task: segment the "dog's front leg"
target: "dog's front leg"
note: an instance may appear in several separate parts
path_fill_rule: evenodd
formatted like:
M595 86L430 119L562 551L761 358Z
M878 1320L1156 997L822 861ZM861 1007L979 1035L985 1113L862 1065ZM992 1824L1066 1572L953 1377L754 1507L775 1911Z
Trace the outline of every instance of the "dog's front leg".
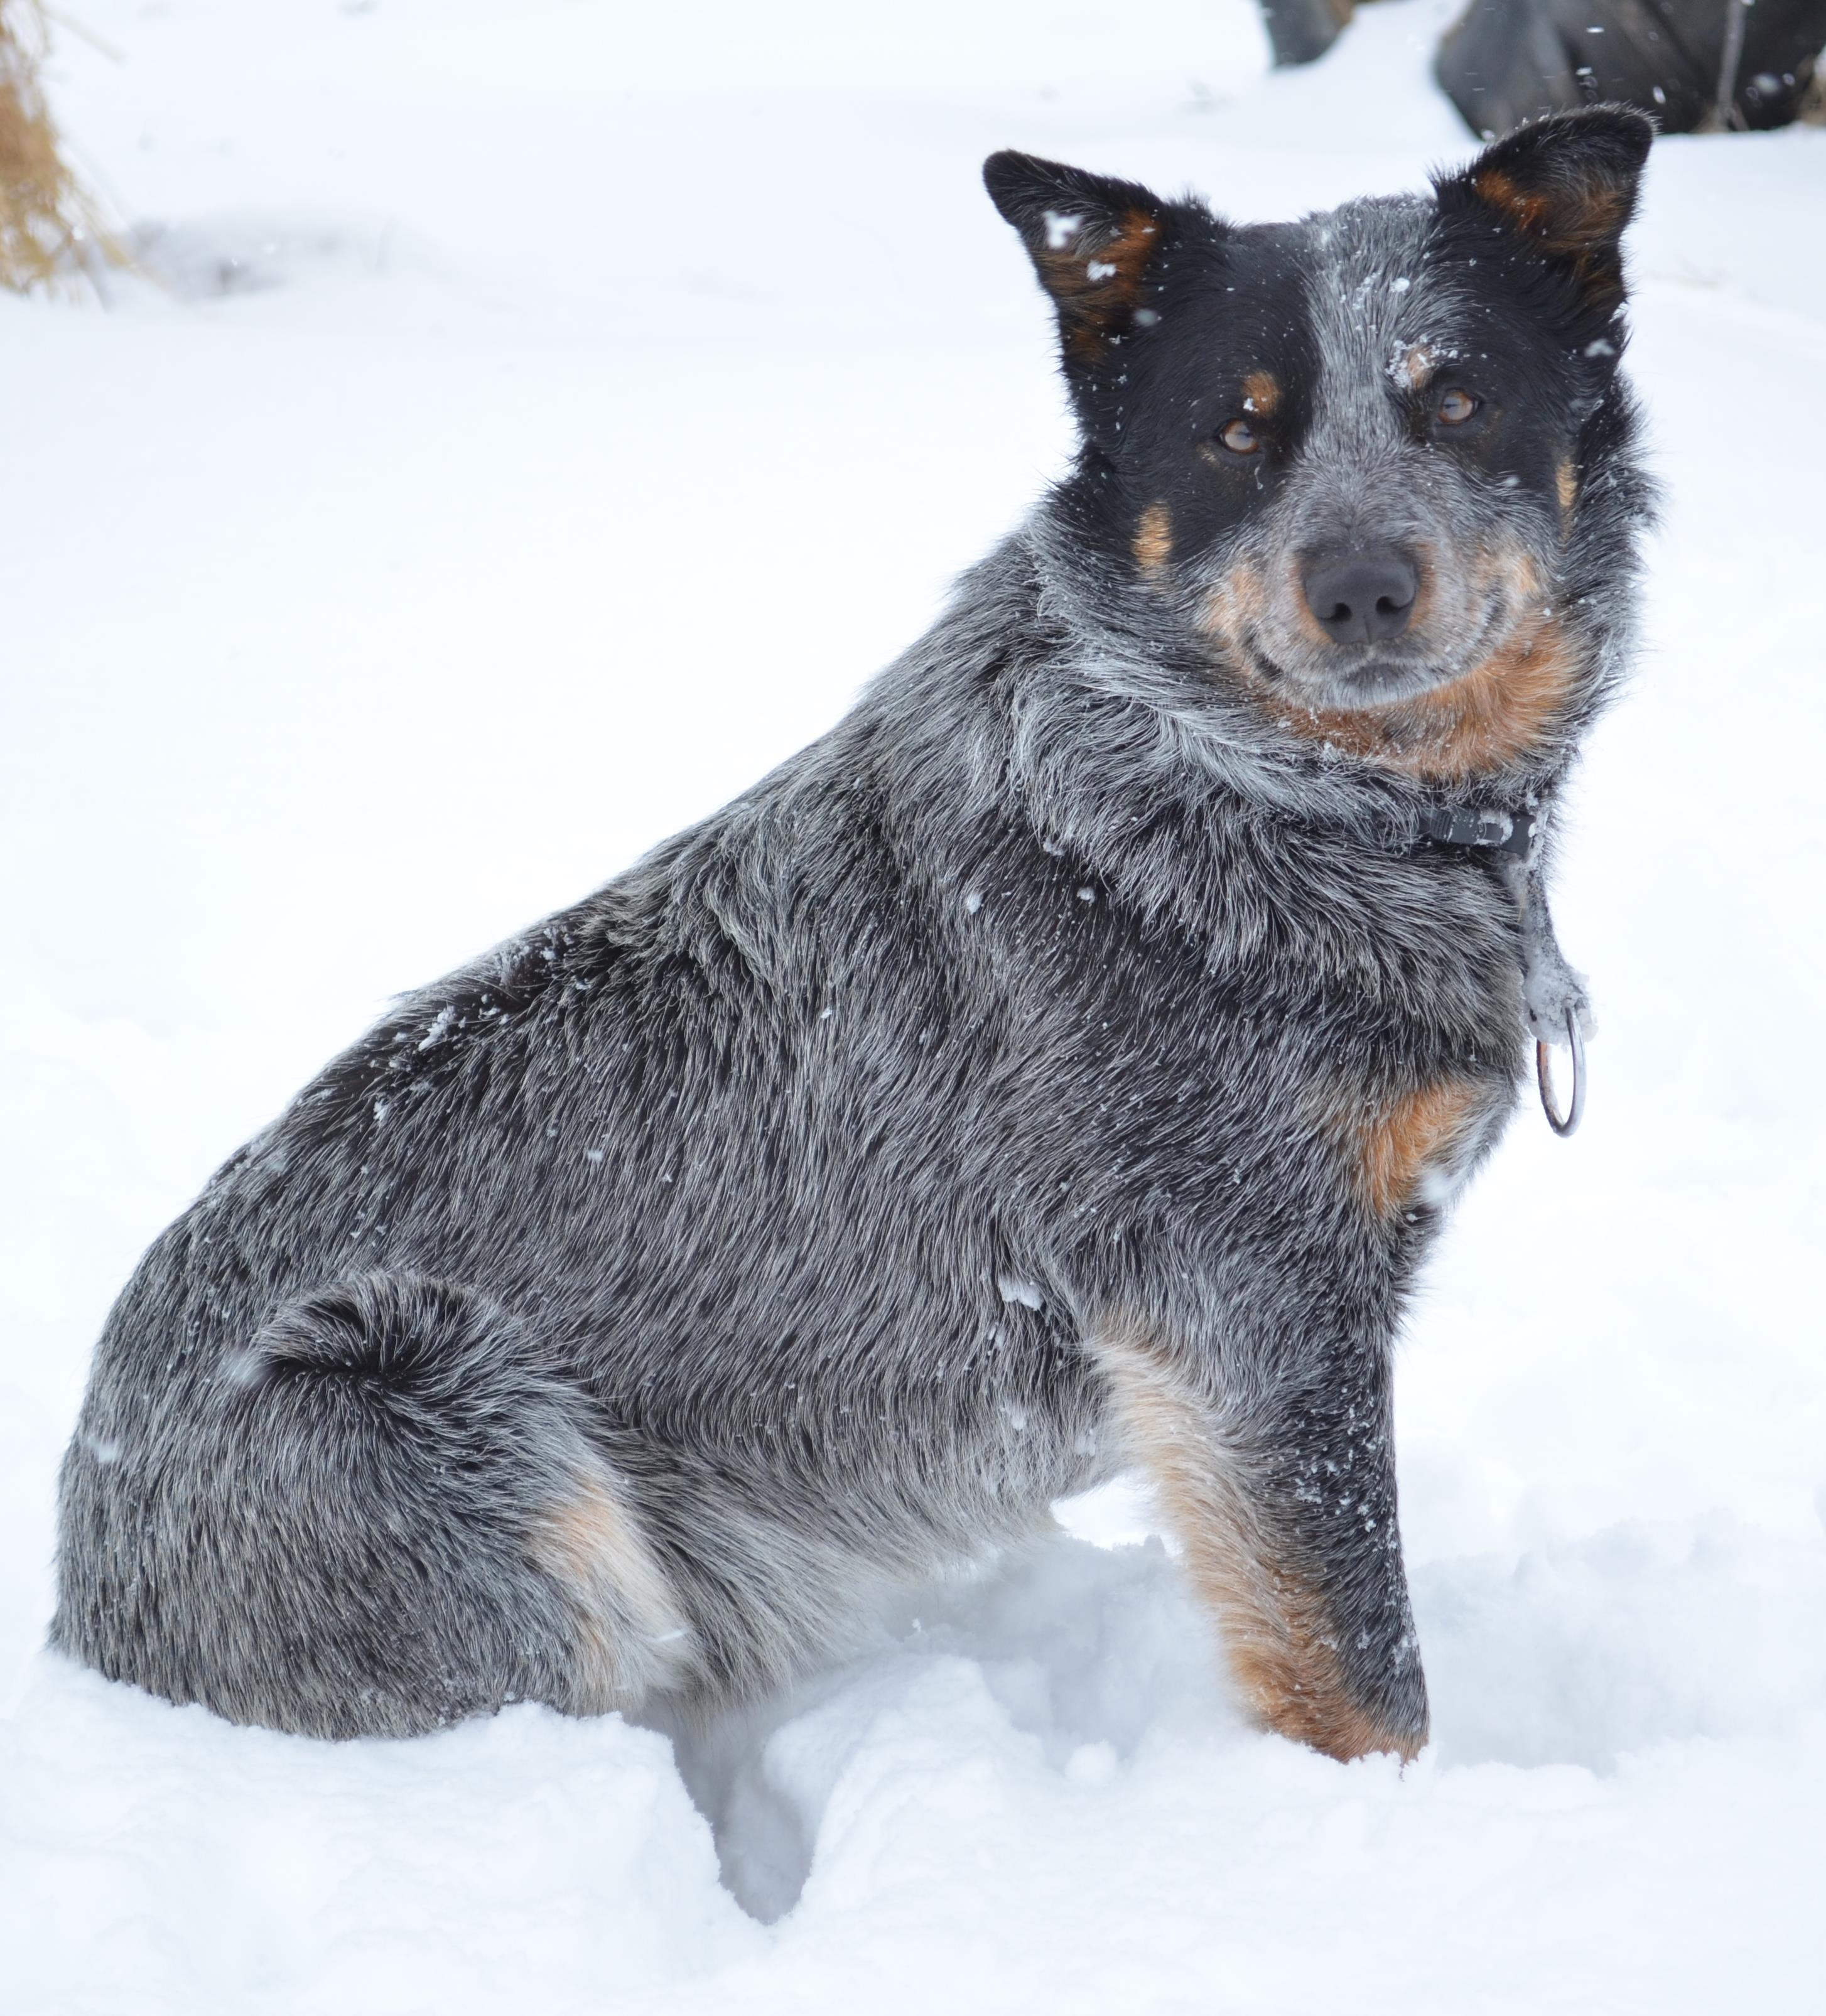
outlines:
M1107 1383L1114 1424L1129 1457L1148 1475L1198 1597L1215 1615L1236 1684L1268 1726L1340 1759L1384 1751L1411 1759L1427 1739L1428 1703L1399 1550L1385 1358L1378 1347L1300 1348L1274 1372L1221 1381L1184 1339L1134 1320L1100 1323L1087 1341Z

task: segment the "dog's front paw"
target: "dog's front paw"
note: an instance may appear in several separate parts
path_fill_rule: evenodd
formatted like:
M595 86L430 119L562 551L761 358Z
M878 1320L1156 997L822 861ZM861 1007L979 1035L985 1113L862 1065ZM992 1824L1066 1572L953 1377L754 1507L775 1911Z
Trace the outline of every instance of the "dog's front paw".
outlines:
M1529 963L1524 976L1525 1017L1532 1035L1538 1041L1562 1046L1568 1046L1568 1016L1574 1017L1581 1035L1588 1040L1596 1035L1596 1023L1583 977L1571 968L1555 949Z

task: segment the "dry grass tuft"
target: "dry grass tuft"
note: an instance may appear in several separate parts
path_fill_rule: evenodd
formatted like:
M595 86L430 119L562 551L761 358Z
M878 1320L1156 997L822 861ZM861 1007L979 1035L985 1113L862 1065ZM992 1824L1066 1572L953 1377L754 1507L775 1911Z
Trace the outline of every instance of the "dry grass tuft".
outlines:
M85 279L93 286L105 265L126 263L124 251L102 225L97 210L63 160L40 84L39 70L48 43L40 0L0 0L0 286L22 292L36 286L53 290Z

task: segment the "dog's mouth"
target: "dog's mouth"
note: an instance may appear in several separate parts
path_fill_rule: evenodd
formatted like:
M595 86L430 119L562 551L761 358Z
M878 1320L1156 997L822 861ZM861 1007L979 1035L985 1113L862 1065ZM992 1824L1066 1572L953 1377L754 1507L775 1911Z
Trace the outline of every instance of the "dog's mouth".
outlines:
M1269 690L1282 702L1314 711L1370 711L1420 698L1457 682L1496 650L1507 624L1507 611L1500 607L1492 609L1468 644L1443 661L1411 645L1405 650L1372 644L1333 648L1320 663L1307 667L1291 667L1275 658L1265 647L1255 625L1245 627L1235 639L1233 654L1251 682Z

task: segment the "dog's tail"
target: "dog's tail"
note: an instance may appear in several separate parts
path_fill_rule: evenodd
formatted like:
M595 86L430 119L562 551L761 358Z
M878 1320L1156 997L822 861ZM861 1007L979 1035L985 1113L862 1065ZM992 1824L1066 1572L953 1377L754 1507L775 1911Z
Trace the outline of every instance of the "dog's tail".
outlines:
M523 1698L581 1713L626 1706L686 1674L693 1636L618 1479L583 1433L582 1395L538 1366L520 1326L498 1305L459 1286L410 1275L369 1273L324 1286L279 1309L245 1345L131 1413L110 1412L104 1352L82 1426L64 1463L55 1643L107 1672L178 1701L200 1700L230 1719L321 1736L416 1733Z

